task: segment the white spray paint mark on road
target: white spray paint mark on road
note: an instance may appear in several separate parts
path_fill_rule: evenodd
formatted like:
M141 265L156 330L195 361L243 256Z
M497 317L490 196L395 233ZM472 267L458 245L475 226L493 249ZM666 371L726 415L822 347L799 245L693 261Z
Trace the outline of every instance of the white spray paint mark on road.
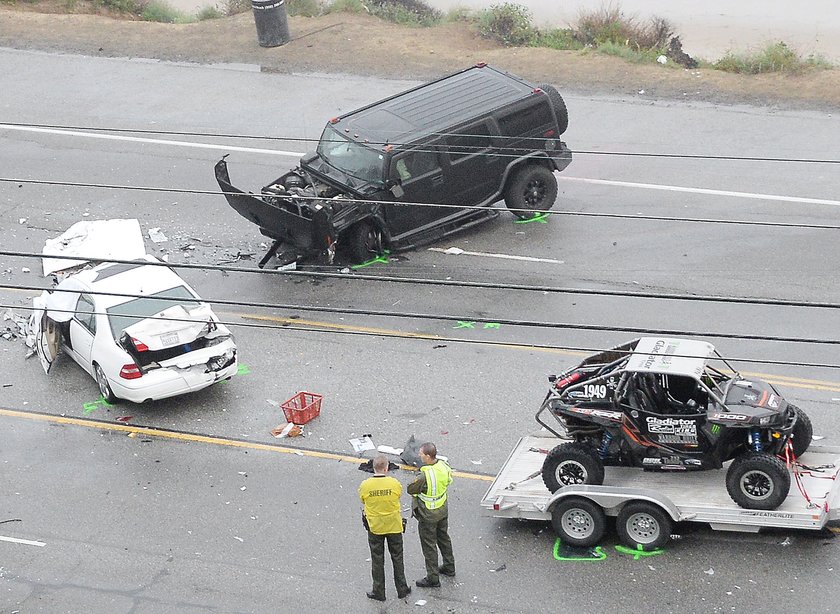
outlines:
M97 139L133 142L148 144L219 150L233 152L255 153L298 158L305 154L301 152L214 144L208 143L116 135L73 130L4 124L0 123L0 129ZM840 201L836 200L720 190L701 188L595 179L560 175L560 179L592 184L698 194L796 203L840 206Z
M741 198L799 203L840 206L840 201L836 200L754 193L687 187L617 181L585 178L573 177L561 175L560 179L599 185L606 185L656 190L669 191Z
M298 158L304 154L298 152L234 146L185 141L126 136L127 135L115 135L60 129L19 126L0 124L0 129L47 134L108 140L134 142L147 144L175 146L192 148L221 150L229 152L242 152L274 155Z
M17 543L25 545L29 545L43 547L46 545L44 542L27 540L4 536L0 536L0 541L4 541L13 543Z
M456 247L451 247L447 249L439 248L429 248L429 251L433 251L450 255L462 255L475 256L514 260L522 261L558 264L565 264L561 260L524 256L513 255L493 253L466 251Z

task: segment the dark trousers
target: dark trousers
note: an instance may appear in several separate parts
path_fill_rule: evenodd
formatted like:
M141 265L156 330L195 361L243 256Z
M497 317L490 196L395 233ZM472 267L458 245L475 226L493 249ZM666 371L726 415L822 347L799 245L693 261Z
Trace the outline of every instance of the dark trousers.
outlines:
M394 581L398 594L407 592L408 588L404 571L403 550L403 535L399 533L378 535L368 531L368 539L371 555L371 572L373 583L372 591L376 596L385 597L385 542L387 541L394 574Z
M433 582L439 581L438 548L442 559L440 568L449 573L455 573L455 563L451 540L448 534L448 514L438 519L426 517L418 518L418 526L422 552L425 560L427 578Z

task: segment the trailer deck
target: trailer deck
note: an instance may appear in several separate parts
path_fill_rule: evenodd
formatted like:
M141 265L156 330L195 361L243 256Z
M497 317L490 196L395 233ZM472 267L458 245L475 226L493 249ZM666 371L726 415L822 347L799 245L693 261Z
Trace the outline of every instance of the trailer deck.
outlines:
M798 461L813 470L801 472L801 484L811 503L801 494L793 475L789 497L777 509L770 511L751 510L739 507L729 496L725 484L725 470L682 472L645 471L630 467L607 467L603 486L567 486L552 494L544 485L540 471L546 452L564 441L552 436L525 436L519 441L481 501L484 516L551 521L551 507L560 499L571 496L587 497L601 506L608 516L616 516L625 503L636 500L650 501L659 505L677 522L687 521L708 523L717 530L756 532L765 527L819 530L829 522L840 519L840 448L812 446Z

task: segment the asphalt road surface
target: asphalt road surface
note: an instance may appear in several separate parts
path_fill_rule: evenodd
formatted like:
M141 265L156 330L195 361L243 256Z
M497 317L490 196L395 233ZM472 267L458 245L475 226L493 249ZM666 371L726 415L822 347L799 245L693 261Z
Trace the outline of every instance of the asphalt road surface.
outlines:
M206 299L245 302L216 306L220 317L234 326L243 366L237 377L194 395L148 405L105 406L92 380L67 358L46 377L36 360L25 360L22 341L0 341L0 523L0 564L0 612L217 612L314 611L526 612L553 606L594 613L642 602L649 611L833 611L840 558L832 533L723 534L688 525L662 555L636 560L613 551L613 536L604 545L610 556L600 563L560 563L552 557L554 538L547 525L481 518L478 501L519 437L537 430L532 417L545 391L545 376L577 362L582 349L617 345L636 335L629 328L676 331L709 339L744 372L762 374L811 415L820 443L837 445L840 382L836 346L839 319L836 308L659 299L552 291L559 288L838 303L836 230L840 193L836 164L626 156L616 152L814 159L832 158L840 133L836 119L825 113L583 97L564 90L572 121L565 138L577 157L561 178L557 210L598 215L553 215L546 224L514 224L510 214L430 247L465 249L459 256L422 248L344 275L342 264L320 270L339 274L328 278L256 272L265 240L218 195L0 182L1 249L34 252L77 220L136 217L145 231L159 226L170 240L147 248L172 262L228 266L230 270L180 271ZM14 75L13 85L0 90L2 178L215 191L212 165L226 152L235 184L254 191L287 169L318 135L326 119L404 88L410 83L320 75L271 76L245 67L210 67L1 51L0 72ZM370 603L366 544L355 496L362 474L348 440L368 432L377 444L401 447L410 435L434 440L461 475L453 487L451 509L458 577L438 590L415 590L406 602ZM37 258L0 257L2 305L24 315L34 293L19 286L46 286ZM299 389L324 394L323 410L303 439L275 440L268 431L284 420L276 405ZM383 276L541 286L535 291L376 281ZM409 578L423 575L415 527L411 527L406 556ZM606 217L602 214L714 219L715 223ZM800 342L735 338L731 336L802 338ZM117 132L118 128L191 134Z

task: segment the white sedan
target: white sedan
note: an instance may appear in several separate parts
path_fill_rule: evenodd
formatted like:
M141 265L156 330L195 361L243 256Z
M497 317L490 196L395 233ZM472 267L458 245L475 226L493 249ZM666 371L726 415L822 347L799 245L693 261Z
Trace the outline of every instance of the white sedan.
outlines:
M209 307L171 268L147 263L160 263L154 256L146 255L131 264L107 263L83 270L67 277L53 290L36 299L33 323L36 333L36 349L47 373L60 349L65 351L96 380L103 398L110 403L123 399L136 403L167 398L205 388L220 380L228 379L237 372L237 350L231 334Z

